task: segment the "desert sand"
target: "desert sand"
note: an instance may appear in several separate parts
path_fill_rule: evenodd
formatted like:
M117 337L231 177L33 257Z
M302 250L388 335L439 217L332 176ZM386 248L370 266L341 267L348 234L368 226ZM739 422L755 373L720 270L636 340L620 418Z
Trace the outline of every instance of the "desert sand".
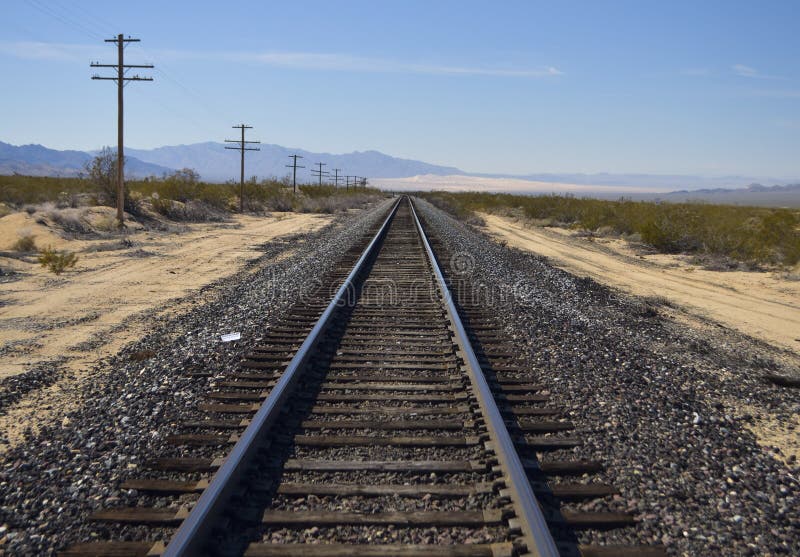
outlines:
M768 272L718 271L705 270L688 262L686 257L660 254L640 254L623 240L611 238L580 238L572 231L556 228L535 227L511 218L481 213L488 232L508 245L547 257L554 265L576 275L589 277L598 282L638 296L649 297L668 302L666 315L685 327L691 327L704 335L709 334L720 324L766 343L777 350L770 355L795 366L800 359L800 281L787 279L786 274L779 271ZM746 426L754 433L759 444L765 447L779 447L783 453L778 458L800 457L800 415L780 421L769 410L745 404L740 400L728 400L721 394L720 399L741 415L750 414L754 420ZM720 369L714 372L729 378L728 370Z
M67 240L52 223L37 224L37 215L14 213L0 219L0 250L9 250L21 233L33 236L38 246L51 246L76 252L80 258L75 268L57 276L38 265L33 257L22 260L5 257L0 258L0 267L15 270L21 278L3 284L0 294L0 346L3 350L0 377L21 373L35 365L65 358L62 364L71 370L79 370L100 359L116 352L124 344L141 336L147 323L135 320L136 316L154 309L175 312L181 310L170 303L191 291L239 271L247 261L259 256L258 246L278 236L317 229L330 221L328 216L301 214L267 217L238 216L228 223L186 225L180 232L154 232L135 229L125 236L127 247L117 238L82 240Z
M80 258L75 268L57 277L37 264L33 256L24 260L0 256L0 268L20 273L0 288L0 378L22 373L31 368L52 365L64 372L53 384L30 392L0 415L1 453L22 441L27 427L37 431L39 425L59 421L79 402L69 390L86 379L93 364L115 353L125 345L144 336L153 315L169 313L172 317L190 311L192 302L180 299L191 291L243 271L247 262L262 255L259 246L277 237L317 229L330 222L332 216L288 213L269 217L235 216L230 222L182 225L177 232L146 231L132 222L124 245L121 237L89 240L68 239L51 221L40 225L41 214L14 213L0 219L0 251L7 251L21 234L33 236L40 247L50 246L77 252ZM90 208L87 220L113 220L108 208ZM278 258L289 256L289 250L281 253Z
M510 245L548 257L558 266L576 275L587 276L601 283L618 288L638 296L662 298L690 313L712 320L778 347L800 352L800 281L785 279L782 272L709 271L689 263L685 257L660 254L638 254L622 240L611 238L594 238L590 241L564 229L526 226L509 218L481 213L487 224L488 231Z

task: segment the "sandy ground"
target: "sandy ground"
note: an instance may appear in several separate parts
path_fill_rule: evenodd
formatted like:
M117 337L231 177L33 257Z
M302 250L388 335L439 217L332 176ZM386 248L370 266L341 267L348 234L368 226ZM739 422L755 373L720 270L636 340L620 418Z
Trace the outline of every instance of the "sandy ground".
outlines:
M553 264L575 275L587 276L601 283L635 295L668 302L664 314L684 327L691 327L707 338L713 338L719 329L719 324L766 343L771 347L770 356L795 368L800 360L800 281L787 279L786 273L776 272L710 271L689 263L686 257L670 255L641 253L622 240L610 238L583 238L568 230L527 226L516 219L481 213L488 232L508 245L548 257ZM763 446L780 448L782 452L777 458L785 459L792 456L800 460L800 416L778 419L766 409L753 407L737 400L727 402L741 414L750 414L755 418L748 426ZM724 376L726 370L718 370Z
M297 214L275 217L237 216L231 223L191 224L179 233L134 231L126 236L130 247L125 247L119 239L67 240L51 228L37 224L34 218L23 212L0 218L0 250L8 250L22 229L33 236L39 246L51 246L78 252L79 260L75 268L57 277L36 263L32 257L27 261L0 257L0 267L21 272L21 279L4 284L0 293L0 347L4 348L1 358L0 377L21 373L33 365L63 357L68 369L79 370L99 359L114 353L127 342L139 338L145 325L130 318L149 310L170 306L169 302L218 279L235 273L248 261L261 255L256 247L278 236L315 229L329 222L330 216Z
M33 256L24 260L0 255L0 269L15 269L18 274L0 287L0 378L22 373L31 368L51 365L65 371L59 380L44 388L34 390L12 405L0 417L1 453L22 440L26 428L38 429L39 425L61 419L77 402L64 395L84 378L92 365L145 335L152 316L167 313L174 316L191 310L191 302L180 299L189 292L242 271L247 262L261 256L258 246L280 236L314 230L330 222L331 216L288 213L270 217L236 216L231 222L181 225L177 232L145 231L133 224L123 243L120 236L88 240L70 240L50 222L38 224L39 214L16 213L0 218L0 252L7 251L21 234L33 236L40 247L49 246L78 252L79 260L75 268L57 277L37 264ZM104 209L95 207L96 217L105 219ZM285 257L290 254L288 249L277 257Z
M688 263L685 257L660 254L638 254L622 240L609 238L595 238L591 241L575 236L574 232L555 228L527 227L508 218L492 215L482 214L490 233L504 240L511 246L531 251L549 258L558 266L574 274L588 276L597 281L639 296L661 298L701 317L712 320L778 347L800 352L800 280L787 280L780 272L709 271Z

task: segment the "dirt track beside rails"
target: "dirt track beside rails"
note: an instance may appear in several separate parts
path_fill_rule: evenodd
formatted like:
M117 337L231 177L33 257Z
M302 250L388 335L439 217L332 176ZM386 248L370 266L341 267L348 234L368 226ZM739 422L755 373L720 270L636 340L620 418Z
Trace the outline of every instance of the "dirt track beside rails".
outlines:
M715 271L707 270L687 262L686 257L661 254L637 254L621 240L608 238L587 239L575 236L574 232L561 229L533 227L496 215L482 214L488 232L512 246L547 257L554 265L579 276L588 276L598 282L638 296L659 298L679 307L687 314L714 321L774 345L800 353L800 280L788 280L779 272Z

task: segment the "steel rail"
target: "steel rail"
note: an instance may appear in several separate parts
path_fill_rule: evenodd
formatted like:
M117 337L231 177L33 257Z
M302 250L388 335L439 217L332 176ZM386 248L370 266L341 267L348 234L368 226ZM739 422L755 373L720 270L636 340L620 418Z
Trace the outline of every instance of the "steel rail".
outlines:
M397 199L379 230L364 251L288 365L269 395L209 483L188 515L177 530L162 554L162 557L185 557L203 555L214 525L222 514L230 497L238 488L239 482L260 446L260 442L274 423L315 347L328 326L334 311L344 300L356 277L364 268L369 258L387 232L390 223L397 210L401 199Z
M486 422L489 435L503 472L520 525L528 552L537 557L559 557L559 552L551 535L544 516L532 489L526 473L481 367L473 350L435 256L412 203L410 203L413 218L422 240L455 334L455 339L462 354L473 389Z

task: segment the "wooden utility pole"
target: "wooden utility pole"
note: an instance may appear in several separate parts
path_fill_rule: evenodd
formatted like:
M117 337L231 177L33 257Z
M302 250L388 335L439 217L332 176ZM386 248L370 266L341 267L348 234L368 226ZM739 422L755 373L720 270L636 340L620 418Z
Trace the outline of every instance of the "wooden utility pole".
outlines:
M339 173L341 169L336 168L332 170L335 172L334 177L334 187L338 187L338 182L340 178L339 175Z
M140 39L126 38L121 33L115 38L104 41L116 43L118 51L118 64L101 64L97 62L90 63L90 67L101 68L117 68L117 77L103 77L96 75L92 76L92 80L112 80L117 82L118 96L118 136L117 159L117 200L116 198L118 224L120 228L124 226L124 139L123 128L124 124L123 109L123 93L125 83L131 81L153 81L152 77L141 77L137 75L125 78L125 70L133 68L153 68L153 64L132 65L124 63L124 48L127 42L140 42Z
M355 178L355 176L347 175L346 176L346 190L349 190L350 184L350 180L351 178Z
M248 126L244 124L239 124L241 125L231 127L235 129L241 129L241 140L225 140L225 142L232 143L237 143L240 145L235 147L229 146L225 146L225 149L240 150L241 154L240 192L240 212L244 213L244 187L245 165L245 151L260 151L260 148L246 147L246 144L260 144L260 141L245 141L245 129L252 129L252 126Z
M316 176L318 176L319 180L319 184L321 187L322 183L322 177L329 174L329 172L321 170L323 166L327 166L327 164L325 163L317 162L319 163L314 163L318 166L319 170L315 170L310 171Z
M298 158L302 159L303 157L295 154L288 157L293 159L293 164L289 165L286 165L286 167L293 168L293 194L296 194L296 172L297 168L306 168L303 166L297 166L297 160Z

